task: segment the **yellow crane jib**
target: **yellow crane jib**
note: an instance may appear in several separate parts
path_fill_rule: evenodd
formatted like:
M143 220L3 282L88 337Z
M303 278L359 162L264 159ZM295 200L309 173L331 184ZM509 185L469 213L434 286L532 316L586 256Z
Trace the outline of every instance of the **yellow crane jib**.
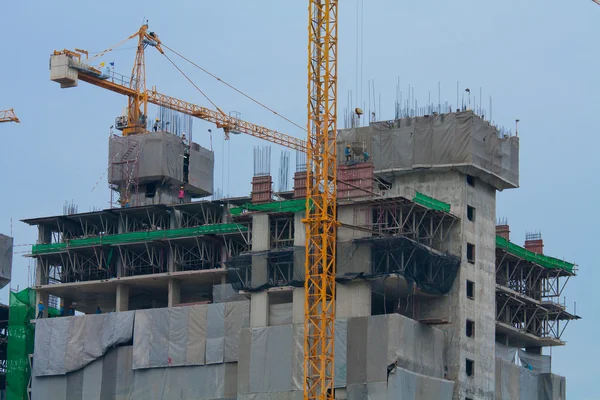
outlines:
M0 123L9 122L13 122L20 123L20 121L14 112L14 109L10 108L12 109L4 110L0 110Z
M149 45L155 48L164 55L160 40L156 34L147 30L147 25L143 25L140 30L118 44L92 57L85 51L80 49L55 51L50 60L51 80L60 84L63 89L77 86L80 80L129 97L128 115L116 119L116 127L123 130L124 135L132 133L146 133L145 124L140 123L147 118L147 104L150 103L202 119L214 123L226 133L243 133L300 151L306 152L306 141L228 115L219 109L215 110L204 107L157 92L155 88L147 91L145 79L145 64L143 56L143 49ZM124 76L109 70L91 66L91 62L105 54L126 41L138 36L138 45L135 63L130 77Z

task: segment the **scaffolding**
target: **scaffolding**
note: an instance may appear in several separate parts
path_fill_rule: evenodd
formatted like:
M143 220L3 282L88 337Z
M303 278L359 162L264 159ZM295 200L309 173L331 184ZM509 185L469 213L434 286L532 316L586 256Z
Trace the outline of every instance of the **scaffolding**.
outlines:
M575 276L575 265L558 259L534 253L508 241L503 237L497 236L496 245L496 318L500 333L505 334L509 343L518 346L533 343L539 345L562 345L561 337L569 321L579 319L577 315L568 312L565 305L560 303L560 298L566 285L571 277ZM529 240L540 240L537 235L528 237ZM530 335L529 339L518 334Z

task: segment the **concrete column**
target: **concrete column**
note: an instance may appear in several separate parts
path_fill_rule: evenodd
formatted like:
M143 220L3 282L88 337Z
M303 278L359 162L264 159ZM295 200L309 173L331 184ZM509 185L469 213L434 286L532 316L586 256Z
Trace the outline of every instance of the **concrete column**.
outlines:
M36 291L36 297L35 314L36 318L38 312L37 305L38 305L40 301L42 301L44 306L43 317L46 318L48 317L48 310L49 306L48 302L49 300L49 296L47 292L44 292Z
M116 297L116 302L115 311L119 312L122 311L129 311L129 286L119 283L117 284Z
M371 291L370 282L360 281L345 284L338 284L336 287L336 318L345 318L365 316L371 316Z
M258 252L270 250L270 231L269 218L268 214L258 214L252 216L252 252ZM268 263L265 255L252 255L252 276L251 287L258 287L267 283L268 279Z
M181 281L171 278L168 284L168 307L172 307L176 306L181 303Z
M305 301L304 295L306 290L302 287L293 288L293 293L292 316L292 324L304 324L304 317L305 309L304 311Z
M251 294L251 305L250 322L250 326L254 328L259 327L264 327L268 326L269 318L269 300L267 291L263 291L261 292L256 292Z

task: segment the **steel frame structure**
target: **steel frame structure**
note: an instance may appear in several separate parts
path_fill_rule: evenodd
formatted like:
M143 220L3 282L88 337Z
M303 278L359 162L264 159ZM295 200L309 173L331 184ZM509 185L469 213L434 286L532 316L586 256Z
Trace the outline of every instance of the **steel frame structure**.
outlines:
M333 399L334 322L335 318L335 275L337 215L337 164L336 155L337 109L338 0L309 0L308 96L307 185L306 208L306 234L304 346L304 399Z
M567 312L564 306L554 303L539 303L525 297L518 296L501 290L496 290L496 321L512 327L520 331L537 337L540 339L553 339L559 341L570 320L579 319L580 318Z
M433 210L419 205L413 202L408 202L405 198L395 199L375 202L372 206L372 228L375 233L384 236L389 235L406 237L433 248L439 248L439 245L445 241L453 226L457 218L450 214L440 211Z
M570 320L580 318L566 311L565 307L558 302L567 283L574 273L561 269L550 269L523 259L509 253L502 249L496 248L496 318L497 322L510 326L522 332L544 339L548 338L560 341L563 333Z
M284 250L272 251L267 254L268 262L267 266L268 272L268 282L270 286L278 286L276 287L288 286L294 279L294 252L293 248L288 250Z
M190 203L179 206L174 206L174 208L180 212L177 216L177 225L181 228L185 228L211 224L216 224L222 222L223 210L221 206L211 202L193 202L193 208L188 206Z
M294 217L292 213L291 215L285 215L287 216L275 215L269 215L270 231L269 229L270 237L270 249L278 249L293 246L294 242Z
M496 249L496 283L536 300L559 299L566 285L571 277L575 274L562 269L549 269L522 259L507 252L501 249Z

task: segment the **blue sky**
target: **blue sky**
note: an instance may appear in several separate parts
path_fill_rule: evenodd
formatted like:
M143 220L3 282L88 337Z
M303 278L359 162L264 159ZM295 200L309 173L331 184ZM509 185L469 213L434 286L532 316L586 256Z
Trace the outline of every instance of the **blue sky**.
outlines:
M443 99L455 103L457 81L478 97L482 87L485 108L493 96L493 120L510 127L520 118L521 154L521 188L498 193L498 216L509 218L513 241L522 244L526 231L539 230L544 235L545 253L579 263L579 275L569 283L564 295L570 308L576 300L578 313L585 318L570 325L563 336L569 346L553 350L553 371L567 376L569 398L591 399L595 391L600 352L594 337L600 326L595 297L596 283L600 278L593 251L599 218L595 210L600 193L595 161L600 143L596 110L600 104L600 58L597 51L600 34L600 8L590 0L507 0L502 2L366 0L364 5L362 66L363 104L368 102L367 80L374 79L377 98L381 94L381 119L392 119L398 77L405 96L410 84L420 104L436 98L439 81ZM78 47L94 52L115 44L136 31L145 17L166 44L301 125L306 123L307 1L148 1L56 2L10 2L3 6L0 18L3 57L0 66L0 109L14 107L22 124L0 124L0 169L4 170L0 212L0 232L13 234L16 244L34 244L36 231L17 221L23 218L60 214L65 201L73 201L82 211L109 206L110 197L105 178L91 191L106 169L108 128L126 105L126 98L83 83L78 88L63 90L49 80L48 59L52 50ZM252 157L251 146L263 144L254 138L237 136L224 145L222 134L205 122L194 121L194 140L210 148L208 129L212 127L216 160L215 185L231 196L247 194L250 188ZM222 110L240 112L243 119L301 137L302 131L251 102L182 61L176 61ZM357 7L356 0L340 0L339 115L343 115L349 91L357 91ZM161 55L150 49L147 58L147 83L164 93L205 106L209 103ZM135 55L131 41L104 60L115 61L115 70L128 75ZM15 254L12 286L27 286L28 260ZM272 172L276 176L280 150L273 147ZM0 298L7 302L6 288Z

